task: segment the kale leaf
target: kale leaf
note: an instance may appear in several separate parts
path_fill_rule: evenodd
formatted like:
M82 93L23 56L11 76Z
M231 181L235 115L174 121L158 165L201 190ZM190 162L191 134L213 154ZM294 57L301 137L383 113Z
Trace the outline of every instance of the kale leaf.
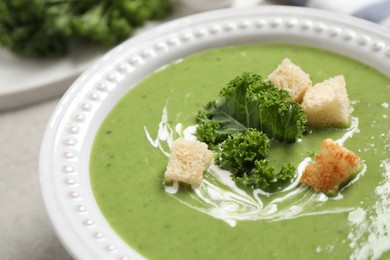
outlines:
M219 149L216 154L216 163L223 169L227 170L232 174L232 178L238 183L254 188L260 188L267 191L275 191L279 189L290 180L295 177L295 167L290 164L283 164L278 172L271 164L267 159L267 158L271 145L271 140L264 134L256 129L249 128L243 133L237 132L228 136L228 138L221 143Z
M204 110L199 112L197 119L199 124L197 135L199 139L207 143L212 144L218 143L226 139L228 135L237 132L242 132L249 128L255 128L264 132L269 138L284 142L291 143L295 142L300 138L306 130L307 118L299 104L292 102L287 91L275 88L272 82L265 80L259 75L255 74L244 73L228 83L226 87L220 92L221 99L216 100L209 103Z
M228 170L236 176L242 177L247 170L255 167L255 161L265 159L271 146L271 140L264 134L256 129L249 128L243 133L237 132L231 135L220 144L220 149L217 151L216 160L221 168Z
M272 191L272 192L280 190L283 186L293 179L296 175L296 170L294 166L290 163L282 164L278 172L275 167L271 166L269 161L265 159L255 161L255 167L251 171L243 173L243 176L235 175L234 174L233 178L236 182L254 188L260 188L267 191Z
M282 164L278 171L272 166L267 158L271 145L272 140L289 143L293 143L303 136L306 130L307 118L300 105L291 101L291 97L287 91L275 88L272 82L263 79L259 74L244 73L231 81L227 85L220 93L220 98L210 102L199 112L197 118L198 126L196 135L199 140L207 143L216 153L216 164L223 169L228 170L236 182L254 188L259 188L269 191L276 191L295 177L296 169L292 164Z

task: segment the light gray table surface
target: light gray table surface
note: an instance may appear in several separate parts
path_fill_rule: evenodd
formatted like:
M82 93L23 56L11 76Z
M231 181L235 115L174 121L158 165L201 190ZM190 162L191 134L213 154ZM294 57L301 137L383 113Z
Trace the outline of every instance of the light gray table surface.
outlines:
M54 232L44 206L40 190L38 163L40 147L44 132L49 119L60 99L61 95L57 97L23 108L0 112L0 203L1 207L0 214L0 259L17 259L71 259L70 255L64 248ZM248 0L253 3L269 4L271 1Z
M32 106L0 114L0 203L1 207L0 216L0 259L72 259L63 247L54 233L45 210L40 191L38 168L38 162L40 145L47 122L59 99L56 99Z

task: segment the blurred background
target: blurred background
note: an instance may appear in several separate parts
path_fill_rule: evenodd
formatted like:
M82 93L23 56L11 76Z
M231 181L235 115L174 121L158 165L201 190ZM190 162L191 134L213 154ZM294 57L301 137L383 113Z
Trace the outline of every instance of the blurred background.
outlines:
M390 23L390 1L353 0L349 1L282 0L278 1L264 0L156 0L152 1L132 0L113 1L103 0L64 1L46 0L0 0L0 204L3 208L0 212L0 259L71 259L54 233L44 207L40 191L38 165L40 144L48 121L61 96L75 79L89 66L111 48L132 35L142 33L159 24L181 17L217 8L240 8L261 5L278 5L283 4L307 6L351 14L388 27ZM78 3L72 5L67 2Z

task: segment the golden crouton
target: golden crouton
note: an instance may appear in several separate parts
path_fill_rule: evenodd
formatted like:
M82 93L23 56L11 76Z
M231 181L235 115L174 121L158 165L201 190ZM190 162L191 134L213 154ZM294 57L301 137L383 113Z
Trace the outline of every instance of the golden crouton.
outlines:
M319 152L314 156L314 162L306 167L301 177L300 182L307 185L312 186L316 191L323 192L329 195L336 195L336 194L341 186L351 180L357 173L360 167L361 158L341 145L336 143L331 139L324 139Z
M171 153L166 171L164 177L165 181L175 181L189 184L197 186L201 184L203 177L203 173L209 166L212 161L213 157L213 153L207 148L207 144L197 141L188 141L182 138L179 138L173 142L171 149Z
M303 71L300 67L291 62L289 59L285 58L282 62L267 78L274 83L275 87L288 91L294 102L300 103L306 91L312 86L312 82L309 75Z
M329 79L319 83L308 89L303 98L301 105L308 119L308 124L313 127L317 128L334 126L332 127L348 127L350 123L350 118L349 101L347 93L345 80L343 76L341 75Z

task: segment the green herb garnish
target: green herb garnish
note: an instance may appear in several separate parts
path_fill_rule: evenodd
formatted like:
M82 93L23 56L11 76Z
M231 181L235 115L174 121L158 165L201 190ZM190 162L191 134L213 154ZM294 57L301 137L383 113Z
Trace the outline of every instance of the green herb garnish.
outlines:
M208 103L205 108L198 113L197 120L199 124L196 134L199 140L206 142L216 153L216 162L221 168L231 172L233 179L250 187L271 190L279 189L281 185L295 177L295 168L290 164L283 164L280 170L276 170L267 159L272 140L289 143L293 143L303 136L306 129L307 119L299 104L292 102L288 91L276 89L272 82L263 79L259 74L244 73L231 81L227 85L220 93L221 98Z

